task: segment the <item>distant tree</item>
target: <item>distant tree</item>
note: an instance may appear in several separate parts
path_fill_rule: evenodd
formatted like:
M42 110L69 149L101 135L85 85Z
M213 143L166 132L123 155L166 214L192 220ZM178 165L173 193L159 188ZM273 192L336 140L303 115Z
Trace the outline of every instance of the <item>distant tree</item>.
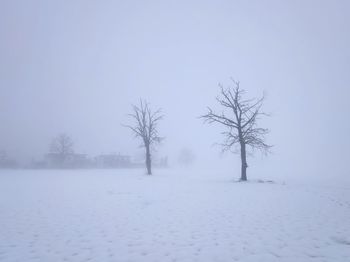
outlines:
M133 105L132 108L134 112L128 115L135 121L132 125L124 125L131 129L136 137L141 138L142 142L142 145L145 149L145 155L147 172L150 176L152 173L152 164L151 149L157 144L161 142L163 138L158 135L158 125L159 121L163 119L163 115L161 113L161 109L155 110L157 111L152 111L148 103L145 101L140 100L139 106Z
M7 151L0 151L0 168L17 168L18 166L17 162L13 159L9 158L9 157L6 152Z
M178 161L181 165L186 166L188 166L192 165L195 160L195 156L193 152L188 148L183 148L180 152L178 157Z
M51 154L56 154L61 165L65 162L68 156L74 153L73 147L74 145L73 140L66 134L63 133L52 139L49 150Z
M265 153L269 152L271 146L265 143L265 135L269 133L268 129L256 126L260 116L268 115L260 111L264 100L264 96L258 99L244 99L243 96L246 92L240 88L240 82L232 80L233 86L225 89L222 85L219 85L221 90L220 95L216 98L217 102L223 107L222 113L214 113L212 109L208 106L208 113L202 116L207 123L217 123L223 126L226 130L222 133L225 138L224 142L221 144L223 147L223 151L229 150L238 144L240 148L241 164L241 181L247 181L247 147L260 150Z

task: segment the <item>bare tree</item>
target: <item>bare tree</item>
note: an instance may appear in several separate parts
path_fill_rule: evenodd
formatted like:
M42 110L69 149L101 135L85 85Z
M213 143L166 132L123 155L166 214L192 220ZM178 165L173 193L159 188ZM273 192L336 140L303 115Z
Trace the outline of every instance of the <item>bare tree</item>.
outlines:
M245 90L240 88L240 83L232 79L233 84L234 86L226 88L226 89L220 84L220 95L216 98L217 102L223 107L222 113L215 113L212 109L208 107L208 113L200 117L205 119L205 122L212 123L218 123L224 126L226 129L222 134L224 135L225 139L221 145L223 146L223 151L232 149L234 146L239 145L240 149L241 163L241 181L247 181L247 175L246 171L247 167L247 147L260 150L265 153L269 152L271 146L265 143L265 135L269 133L269 129L258 127L257 124L259 117L266 114L260 111L264 100L264 96L258 99L244 99Z
M152 168L151 149L157 144L161 142L163 138L158 135L158 125L159 121L163 119L163 115L161 113L161 108L153 112L150 108L148 102L140 100L140 106L133 105L133 113L128 115L134 120L134 125L125 125L132 130L136 137L142 138L142 146L145 147L146 164L147 172L150 176L152 173Z
M60 164L62 165L65 161L69 155L74 153L73 146L74 144L71 138L66 134L62 133L53 139L50 145L50 153L55 154L58 156Z

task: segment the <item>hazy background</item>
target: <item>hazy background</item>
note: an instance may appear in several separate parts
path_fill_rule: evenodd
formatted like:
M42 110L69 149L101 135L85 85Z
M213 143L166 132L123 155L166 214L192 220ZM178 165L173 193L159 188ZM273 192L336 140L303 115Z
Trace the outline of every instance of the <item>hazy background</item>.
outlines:
M220 155L220 148L211 145L221 141L220 127L205 125L197 117L205 112L208 105L215 107L215 97L218 92L217 83L229 84L231 76L238 80L251 96L261 95L264 90L268 93L264 111L272 113L272 117L261 123L272 130L267 142L274 145L273 154L266 158L259 156L248 160L249 172L269 174L312 174L326 176L349 176L350 119L349 115L350 49L350 1L342 1L85 1L2 1L0 8L0 150L6 150L9 155L25 161L40 157L47 152L49 141L59 133L66 132L74 139L76 151L93 155L104 153L117 152L134 155L140 151L129 130L122 127L121 123L127 123L131 103L137 103L140 97L147 99L153 106L163 108L166 118L160 126L160 133L167 137L158 153L167 156L173 165L182 147L191 148L197 156L197 164L216 167L221 165L239 171L239 155Z

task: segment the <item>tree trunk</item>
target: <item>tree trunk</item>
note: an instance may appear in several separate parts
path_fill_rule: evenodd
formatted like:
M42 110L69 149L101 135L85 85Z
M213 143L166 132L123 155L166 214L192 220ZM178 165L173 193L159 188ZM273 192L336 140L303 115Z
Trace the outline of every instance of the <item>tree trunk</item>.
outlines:
M150 175L152 174L151 165L151 158L150 149L149 145L147 146L146 147L146 160L147 174Z
M244 142L241 142L241 179L239 180L243 181L247 181L247 176L246 171L248 164L247 166L246 155L246 146Z

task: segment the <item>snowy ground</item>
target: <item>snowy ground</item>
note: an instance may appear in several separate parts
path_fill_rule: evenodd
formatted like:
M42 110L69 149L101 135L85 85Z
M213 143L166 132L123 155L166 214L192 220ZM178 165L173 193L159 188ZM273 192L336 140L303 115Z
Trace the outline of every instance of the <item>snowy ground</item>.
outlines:
M228 173L202 172L194 173L182 171L158 170L154 176L145 176L141 170L42 171L11 171L1 170L0 178L0 262L53 261L148 261L152 262L181 261L269 261L336 261L343 262L350 261L350 183L332 184L275 180L277 183L234 183Z

